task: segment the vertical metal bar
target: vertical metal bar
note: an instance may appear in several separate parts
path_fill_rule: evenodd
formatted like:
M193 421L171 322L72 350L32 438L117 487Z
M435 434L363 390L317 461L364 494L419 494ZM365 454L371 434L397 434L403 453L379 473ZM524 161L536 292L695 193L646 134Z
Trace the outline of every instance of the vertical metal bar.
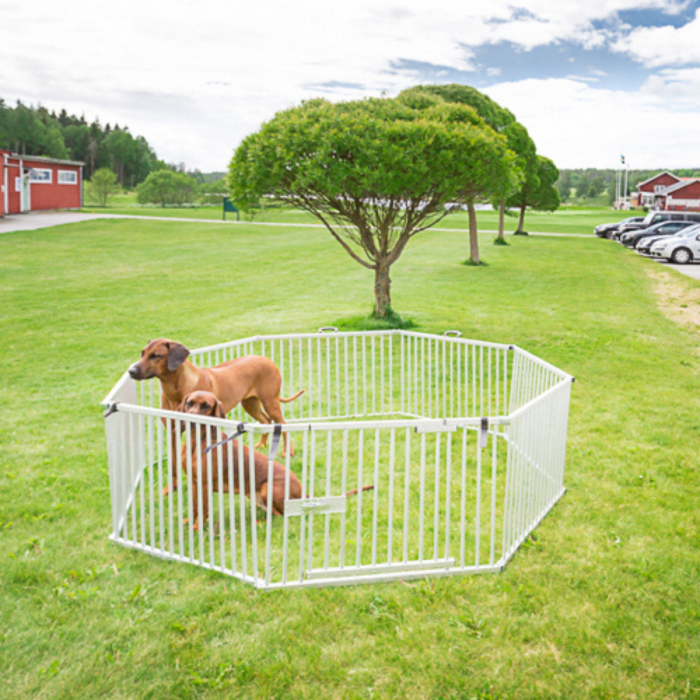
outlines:
M350 415L350 391L349 378L348 337L344 336L344 371L345 379L344 383L345 387L345 415L346 417Z
M388 344L389 372L389 412L394 415L394 387L393 360L395 343L394 338L397 336L391 335L387 336Z
M171 437L175 428L171 418L166 418L165 433L164 437L167 457L167 471L166 475L167 479L168 497L167 501L168 521L168 548L169 554L174 554L174 531L173 494L173 487L172 476L173 468L176 468L177 458L173 453L172 447L173 441Z
M433 342L429 338L427 342L428 350L427 373L427 395L428 416L432 419L435 415L433 401L433 365L432 350Z
M380 411L383 416L385 413L385 373L384 350L384 335L379 335L380 357L380 390L381 394L380 401Z
M175 456L176 464L177 500L178 513L179 555L185 557L184 525L183 520L183 494L184 484L183 479L182 448L180 445L183 428L183 424L181 420L176 420L175 427L175 437L168 441L174 445L176 452ZM187 434L185 437L185 450L189 444ZM171 495L173 486L171 481Z
M138 479L138 484L140 511L140 522L141 544L145 546L147 541L146 536L145 513L146 509L145 502L146 478L146 462L145 425L144 427L145 416L141 414L137 414L137 448L138 452L137 463L137 469L139 470Z
M376 361L375 338L373 334L370 339L371 341L370 347L371 355L371 368L372 390L372 415L377 415L376 394Z
M317 416L322 416L326 415L323 409L323 399L322 368L321 338L318 335L316 345L317 359L316 357L317 368L318 390L318 410ZM308 521L312 522L312 516Z
M312 345L312 341L309 336L307 344L307 368L308 374L309 396L309 412L310 416L314 416L314 403L313 380L313 376Z
M327 384L326 388L327 402L327 410L326 415L331 416L333 415L332 407L331 388L331 361L330 336L326 336L325 350L326 354L326 380Z
M479 364L480 362L479 370L479 414L483 416L486 408L484 404L484 388L485 384L484 377L484 347L480 345L479 352Z
M434 488L434 519L433 526L434 530L433 535L433 559L437 559L439 555L439 509L440 475L441 437L441 433L437 432L435 435L435 465Z
M348 448L348 438L349 434L347 429L343 431L342 454L342 467L341 494L345 494L347 490ZM346 529L346 513L344 510L341 515L340 528L340 541L339 568L343 569L345 565L345 549L346 545L345 541ZM347 337L346 339L346 351L347 349Z
M311 441L309 465L309 489L308 494L309 498L315 498L315 478L316 456L316 437L317 433L311 430ZM308 570L313 570L313 534L314 516L312 511L308 516L308 542L307 565Z
M165 551L164 535L165 537L164 518L163 491L163 476L164 460L162 438L162 421L155 417L156 462L158 471L157 487L159 523L158 521L159 539L159 550Z
M328 497L331 495L331 480L332 440L333 430L328 430L327 436L325 492L325 496ZM325 517L324 550L324 569L327 570L329 566L329 554L330 532L330 514L326 512Z
M299 583L303 582L304 578L305 541L306 525L306 516L302 515L300 519L300 537L299 560ZM307 481L308 445L308 439L309 431L305 430L303 434L302 459L302 478L301 482L302 490L302 494L308 494Z
M490 565L493 565L495 560L496 515L497 497L497 432L494 426L492 434L491 479L492 484L491 501L491 506L490 559Z
M155 516L154 471L156 468L156 463L154 453L155 452L153 443L154 437L153 424L154 416L143 416L146 423L146 428L145 435L147 446L147 462L149 474L149 496L150 546L155 549L157 547L155 531Z
M421 338L421 363L420 367L421 389L421 406L422 410L421 415L428 417L430 416L429 407L426 407L425 386L425 371L426 367L425 356L425 338ZM426 412L426 408L428 408L427 414Z
M253 576L257 580L259 576L258 559L257 518L257 513L255 467L255 462L254 431L250 430L248 434L249 438L248 449L249 447L248 457L250 498L250 523L251 535Z
M130 413L128 416L129 436L130 438L129 443L130 447L129 454L129 474L126 504L128 504L130 495L131 505L131 524L132 526L131 539L136 544L138 540L138 532L136 516L137 506L137 489L138 487L136 475L138 467L138 459L137 455L138 445L138 438L137 431L134 426L138 417L134 414ZM125 521L127 520L125 515Z
M265 560L264 566L265 570L265 587L269 586L270 582L271 566L271 546L272 528L273 506L274 476L274 461L271 456L268 456L267 487L266 520Z
M488 388L487 392L488 414L493 416L492 407L492 349L490 346L487 350L487 374Z
M234 458L233 451L235 441L230 440L227 444L226 448L227 452L227 464L229 489L228 493L229 499L229 515L228 519L231 543L231 572L238 573L236 550L236 538L235 507L234 493L235 489L236 477L234 473ZM239 497L244 498L244 491L243 484L239 482L240 486L239 491ZM236 450L238 450L237 441L235 444Z
M201 464L203 453L199 452L200 467L205 471L207 482L207 495L209 511L209 515L208 522L203 521L200 530L204 530L208 523L209 539L209 565L215 566L214 538L215 512L215 503L213 497L213 466L212 461L214 452L211 451L206 454L206 467ZM211 435L211 425L205 425L205 447L212 444ZM217 360L218 358L218 350L217 352Z
M393 529L393 517L394 495L394 480L395 476L394 472L395 460L395 428L391 428L390 433L389 479L389 492L388 496L389 500L388 509L388 525L387 548L387 561L390 565L392 561Z
M424 517L425 495L425 478L426 456L426 433L421 433L421 449L420 476L420 494L419 517L419 561L423 562L424 556Z
M205 562L204 546L204 531L206 527L206 521L204 517L203 506L203 478L206 478L207 470L202 459L201 430L201 426L198 425L196 429L196 468L193 464L193 478L196 478L196 486L199 506L197 519L198 529L199 563L202 564Z
M220 551L220 566L223 571L225 568L225 527L224 504L224 489L225 483L223 471L223 450L221 444L217 448L217 473L219 501L219 529ZM222 428L216 427L216 442L219 443L223 438ZM231 491L233 483L229 482Z
M193 494L193 488L192 453L191 424L188 420L186 424L186 443L186 470L188 519L187 517L188 533L188 552L190 562L194 562L194 541Z
M285 510L283 521L283 552L281 582L287 584L288 562L289 526L289 518ZM290 450L285 450L285 483L284 492L285 504L289 500L290 494L290 486L291 462ZM291 432L288 437L291 443Z
M481 528L481 499L482 465L482 449L478 437L475 441L477 463L476 464L477 471L476 476L475 531L475 566L480 566L480 550Z
M448 417L447 408L447 370L446 366L447 340L441 340L442 352L442 414L443 418Z
M245 436L243 434L238 440L238 450L239 494L240 541L241 553L241 572L243 576L247 576L248 568L248 551L246 517L246 496L253 496L254 482L246 487L245 471L246 463L244 445ZM254 530L255 525L251 522L251 526Z
M358 363L357 340L357 336L353 336L353 350L354 372L354 415L358 415L359 408L358 407Z
M446 461L445 486L445 559L449 559L450 553L450 538L451 516L451 485L452 487L451 474L452 446L452 434L447 432L446 439Z
M405 453L404 476L404 501L403 524L403 562L408 562L408 553L410 516L410 504L409 500L410 488L410 459L411 451L410 446L411 432L411 428L406 428L405 435Z
M361 336L362 340L362 364L363 386L363 400L364 410L363 415L367 416L367 371L366 348L366 336Z
M400 337L400 355L401 359L400 374L401 383L400 381L401 413L407 413L406 406L406 375L405 344L406 339L402 334Z
M380 430L378 427L375 431L375 452L373 502L372 546L372 565L376 567L377 561L378 518L379 502L378 504L379 486L379 466L380 444Z
M360 428L358 438L358 479L357 508L356 543L355 566L361 566L361 544L362 522L362 505L363 495L362 486L363 472L364 450L364 430Z

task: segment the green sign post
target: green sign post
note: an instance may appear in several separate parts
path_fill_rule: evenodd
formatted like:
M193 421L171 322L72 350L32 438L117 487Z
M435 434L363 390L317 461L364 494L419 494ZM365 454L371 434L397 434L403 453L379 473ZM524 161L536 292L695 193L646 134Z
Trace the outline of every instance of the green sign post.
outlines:
M235 220L240 221L239 215L239 211L235 205L231 201L229 197L223 197L223 220L226 220L226 212L236 213L237 219Z

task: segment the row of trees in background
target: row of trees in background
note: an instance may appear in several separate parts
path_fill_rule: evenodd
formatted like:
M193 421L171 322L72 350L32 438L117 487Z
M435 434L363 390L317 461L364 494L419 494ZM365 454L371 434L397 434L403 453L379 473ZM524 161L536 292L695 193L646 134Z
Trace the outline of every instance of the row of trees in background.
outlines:
M123 187L132 188L144 180L153 171L168 166L157 158L156 154L143 136L133 136L127 127L101 125L98 119L89 124L83 116L69 115L64 108L59 114L44 107L27 106L18 101L15 107L10 107L0 98L0 146L20 154L81 161L85 163L85 178L90 179L95 172L102 168L109 168L115 173L118 183Z
M617 171L610 169L590 169L561 170L555 185L563 201L568 202L578 201L584 203L594 200L598 203L612 204L615 197ZM663 167L655 170L630 170L628 174L628 194L635 191L638 184L645 181L664 170ZM700 177L700 169L680 169L672 172L680 177Z
M391 99L369 99L336 104L319 98L281 112L240 144L230 164L228 182L233 200L243 212L254 210L265 197L280 200L306 211L319 219L352 259L374 272L375 318L392 319L390 268L399 258L411 238L434 225L456 208L468 208L471 263L480 264L474 205L481 202L495 203L503 215L509 205L519 207L522 219L527 208L556 209L560 198L553 184L559 176L554 164L538 155L530 137L512 114L473 88L461 85L414 87Z

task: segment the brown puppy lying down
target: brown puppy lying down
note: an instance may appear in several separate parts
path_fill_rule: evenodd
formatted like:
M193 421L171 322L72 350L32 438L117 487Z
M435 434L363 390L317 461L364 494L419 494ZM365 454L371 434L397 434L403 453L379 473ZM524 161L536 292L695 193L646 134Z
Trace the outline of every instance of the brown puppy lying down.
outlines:
M272 488L272 505L273 515L284 515L287 471L283 465L274 460L272 474L273 479L271 487L268 481L268 457L254 450L255 501L265 511L267 507L269 489ZM202 499L202 523L207 521L209 513L207 474L207 465L208 455L202 454L208 446L206 442L206 425L192 424L189 445L192 470L193 511L194 529L198 530L199 524L198 482L200 471L204 476L201 483ZM228 493L231 487L229 483L229 452L232 456L233 490L236 494L240 492L239 473L239 454L240 448L237 441L233 439L231 450L228 445L211 451L211 469L212 491ZM178 410L182 412L196 415L226 418L222 404L212 393L205 391L196 391L186 395ZM244 494L251 499L250 468L250 449L243 445L243 462ZM301 485L295 474L289 470L289 499L299 499L303 498ZM182 468L187 469L187 454L188 446L186 442L182 447ZM219 484L219 452L222 457L222 470L223 484ZM216 438L214 429L210 429L210 442L214 442ZM197 430L198 426L200 431L199 453L197 443ZM352 489L347 495L357 494L358 489ZM373 489L372 485L363 487L362 491ZM222 435L222 439L226 439L226 435Z

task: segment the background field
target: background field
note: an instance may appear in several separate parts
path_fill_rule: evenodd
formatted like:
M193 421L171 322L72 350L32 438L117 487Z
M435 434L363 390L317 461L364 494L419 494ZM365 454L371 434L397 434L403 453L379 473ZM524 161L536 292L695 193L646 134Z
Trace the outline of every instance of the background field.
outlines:
M525 230L533 232L548 232L571 233L591 235L593 227L603 222L619 221L628 217L629 212L613 211L608 207L561 207L555 214L532 212L527 212ZM166 207L143 205L138 205L135 193L127 193L110 197L109 207L85 207L84 211L92 213L107 213L137 216L150 216L174 218L222 220L222 206L210 206ZM301 223L311 223L319 226L318 221L304 211L288 209L267 213L256 220L268 222ZM477 215L479 228L485 231L496 231L498 227L498 213L493 211L479 211ZM439 228L449 228L468 229L468 220L466 211L450 215L440 222ZM505 220L505 230L512 233L517 227L518 217L508 216ZM226 220L231 221L236 219L236 214L226 213Z
M575 375L566 480L569 491L501 575L264 594L215 574L130 552L107 543L110 515L103 421L98 404L148 339L166 335L194 347L258 333L305 331L349 321L352 326L372 307L372 275L350 260L325 232L317 228L221 227L195 223L111 220L0 237L0 320L3 346L0 405L0 696L16 698L67 697L307 697L675 698L700 696L698 481L700 368L697 328L668 319L659 309L654 276L659 266L607 241L588 238L521 237L507 247L491 246L492 234L482 236L484 268L464 267L468 246L464 233L426 232L412 242L393 271L394 307L427 332L459 328L466 337L516 343ZM683 318L700 283L681 277L666 305ZM586 214L546 218L557 229L591 233Z

